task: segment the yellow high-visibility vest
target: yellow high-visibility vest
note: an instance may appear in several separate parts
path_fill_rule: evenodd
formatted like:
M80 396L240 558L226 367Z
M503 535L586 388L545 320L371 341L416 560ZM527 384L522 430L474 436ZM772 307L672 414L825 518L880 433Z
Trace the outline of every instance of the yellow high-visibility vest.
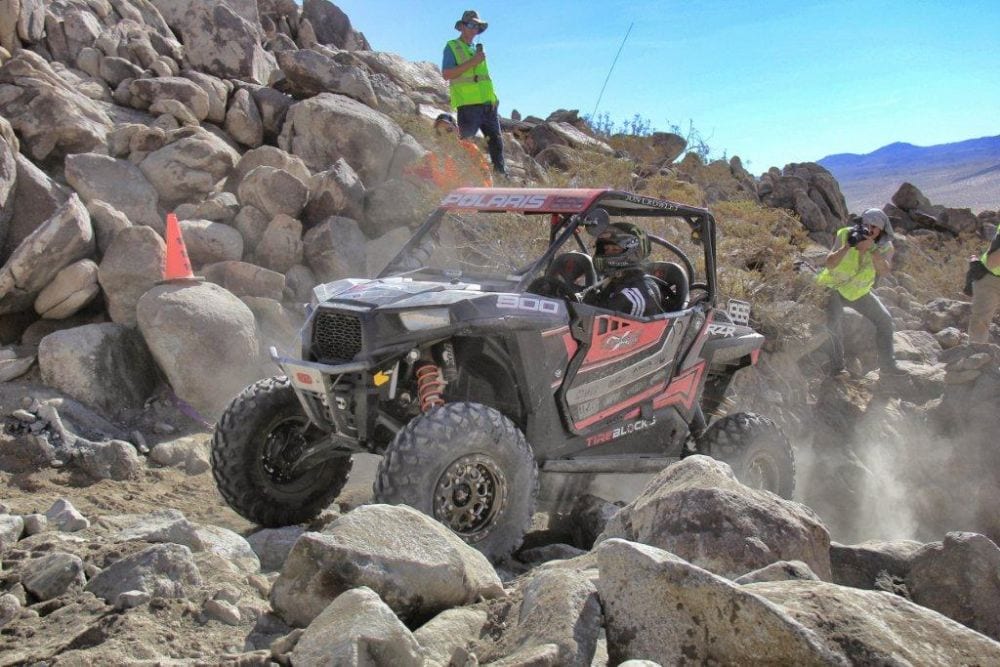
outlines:
M992 275L1000 276L1000 263L994 268L990 268L987 262L987 259L990 253L989 248L988 250L982 254L981 259L983 264Z
M457 109L462 106L487 103L496 105L498 100L495 93L486 62L484 60L455 79L450 80L450 96L451 106ZM475 49L460 39L449 40L448 45L455 57L456 62L459 67L475 55Z
M855 301L871 291L877 275L872 258L872 251L862 254L855 247L851 247L838 265L833 268L824 268L818 275L816 279L818 284L835 289L848 301ZM839 244L846 245L850 227L839 228L836 236Z

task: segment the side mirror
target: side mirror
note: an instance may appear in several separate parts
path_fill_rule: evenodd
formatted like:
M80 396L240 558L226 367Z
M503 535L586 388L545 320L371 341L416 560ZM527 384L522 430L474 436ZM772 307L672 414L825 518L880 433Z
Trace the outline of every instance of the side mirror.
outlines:
M591 237L597 238L604 232L611 223L610 217L606 210L602 208L595 208L586 214L581 223Z

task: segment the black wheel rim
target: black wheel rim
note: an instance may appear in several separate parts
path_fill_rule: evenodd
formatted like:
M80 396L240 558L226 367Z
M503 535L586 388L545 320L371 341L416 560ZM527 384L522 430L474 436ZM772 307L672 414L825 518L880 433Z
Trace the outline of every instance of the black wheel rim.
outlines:
M296 481L304 474L305 470L293 467L309 443L306 434L309 424L308 420L300 415L279 420L265 433L261 456L261 467L270 481L279 486L286 485Z
M771 455L761 452L752 455L748 460L745 468L743 484L752 488L765 490L780 494L781 478L780 467Z
M491 457L476 454L459 458L449 465L439 479L434 491L433 509L435 518L468 542L475 542L485 538L495 525L497 517L501 515L506 504L508 484L502 470Z

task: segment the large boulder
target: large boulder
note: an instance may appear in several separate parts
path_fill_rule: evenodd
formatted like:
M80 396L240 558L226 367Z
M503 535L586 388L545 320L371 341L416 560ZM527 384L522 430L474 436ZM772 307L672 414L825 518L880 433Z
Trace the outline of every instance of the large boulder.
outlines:
M268 298L278 300L282 298L285 286L285 278L281 273L248 263L239 261L225 261L204 266L201 273L205 279L221 286L238 297L252 296Z
M761 203L770 207L787 209L797 213L812 239L822 243L831 244L836 230L847 224L848 216L846 201L836 180L830 172L816 163L793 163L785 166L783 170L773 168L761 176L758 191Z
M95 247L93 230L91 226L89 214L80 199L74 194L52 216L21 243L0 270L0 314L18 312L30 308L38 295L62 269L79 260L91 256Z
M304 251L307 264L321 283L348 277L357 277L363 275L366 269L365 256L366 238L357 222L347 218L335 216L309 230L303 237Z
M880 582L888 581L903 581L909 572L914 554L922 548L922 543L910 540L895 540L891 541L868 541L854 545L846 545L831 542L831 557L832 581L840 585L876 591Z
M603 619L602 611L593 577L588 573L570 569L549 569L535 572L522 582L513 596L516 600L508 614L504 614L506 621L501 629L489 635L471 651L485 664L508 655L521 655L544 646L553 645L557 647L558 664L577 667L588 667L592 664ZM496 609L512 606L505 600L491 604Z
M367 505L344 515L320 533L306 533L296 543L271 590L271 605L289 624L307 626L333 600L351 588L366 586L377 592L400 618L406 621L427 619L445 609L504 594L499 578L485 557L439 523L422 513L406 506Z
M265 145L248 151L241 156L235 167L226 180L225 188L227 192L238 193L240 185L249 173L260 167L265 166L284 171L290 174L304 183L310 183L311 173L301 158L294 156L279 148Z
M129 227L118 231L103 257L99 269L99 282L105 294L108 313L113 321L121 324L136 325L136 306L141 296L163 278L166 253L165 241L150 227Z
M275 143L284 123L288 108L294 103L294 99L289 95L270 87L262 86L252 91L252 96L258 108L263 126L265 142Z
M291 654L291 661L297 665L389 665L403 667L420 667L425 664L418 644L411 633L373 590L363 586L346 592L324 608L303 632Z
M56 275L52 282L40 292L34 303L34 310L45 319L64 319L76 313L92 301L100 292L98 281L98 265L89 259L83 259L63 269Z
M8 231L8 224L13 214L14 207L13 202L16 191L17 164L16 159L19 150L17 138L7 120L0 116L0 248L2 248Z
M583 150L592 151L606 155L613 155L615 150L605 142L586 134L571 124L564 122L545 122L534 127L529 134L530 152L535 155L551 145L560 145L567 146L575 150Z
M368 237L373 238L400 227L414 228L424 221L426 204L423 191L419 186L408 180L392 178L366 191L364 222L362 228Z
M164 21L173 30L180 32L187 26L189 20L188 11L202 4L202 0L147 0L151 5L156 8ZM260 22L260 14L256 0L222 0L221 4L225 4L236 14L242 18L252 26L257 26Z
M307 185L299 178L287 171L269 166L260 166L247 173L237 188L241 204L254 206L272 218L281 214L294 218L298 217L308 198L309 192Z
M225 128L228 134L236 141L251 148L260 146L264 139L264 125L256 103L248 90L240 89L234 94L226 115Z
M39 346L38 359L43 382L86 404L93 406L108 414L113 414L123 408L139 408L152 393L158 382L155 364L141 337L135 329L115 323L85 325L53 333L43 338Z
M8 224L5 241L0 242L0 263L4 262L25 239L52 216L68 199L72 191L54 180L22 154L18 153L15 157L17 168L16 182L11 205L13 215Z
M256 263L266 268L283 274L296 265L301 264L303 256L302 225L298 220L283 214L278 214L269 224L255 249L254 256Z
M369 107L376 108L378 102L368 74L364 69L349 60L342 64L335 59L311 49L282 51L278 54L277 59L285 78L283 85L286 91L299 98L311 97L320 93L333 93L349 97Z
M315 226L332 216L341 216L357 220L363 217L366 191L365 187L355 171L342 157L336 161L328 170L313 175L308 183L310 192L308 203L303 214L303 221L308 226Z
M805 563L822 579L829 580L831 575L829 555L830 536L816 514L803 505L783 499L769 492L751 489L738 482L728 465L707 456L690 456L668 467L649 483L638 497L611 519L599 539L620 538L664 549L714 573L733 578L780 560L799 560Z
M142 160L139 167L148 180L156 189L163 203L169 207L187 201L202 199L214 190L219 182L227 176L239 159L238 153L222 140L211 133L200 128L183 131L182 138L151 153Z
M601 544L597 550L600 574L596 585L604 609L610 665L630 659L649 659L664 665L688 664L740 664L749 656L763 664L834 665L847 663L827 647L822 638L793 619L778 606L738 585L657 548L616 539Z
M426 660L435 664L448 664L456 650L471 651L472 647L477 643L489 621L488 611L478 605L450 609L443 612L414 631L413 635L422 648Z
M234 395L259 377L257 359L258 347L253 314L238 298L222 288L211 283L182 282L158 285L145 293L137 304L137 323L149 348L177 395L207 417L218 417Z
M351 53L354 58L361 61L374 73L385 77L404 91L409 91L431 98L446 107L449 103L449 91L448 84L442 76L439 67L433 63L425 61L419 62L412 62L392 52L363 50Z
M193 68L221 78L239 79L265 85L277 67L273 55L266 51L260 43L259 25L252 24L236 13L226 3L195 3L187 12L180 30L186 57Z
M22 150L36 160L43 160L51 155L60 156L78 152L88 152L102 146L112 125L112 120L101 106L64 81L41 56L26 50L22 50L0 67L0 115L7 118L20 137Z
M232 83L211 75L189 69L180 72L181 76L197 84L206 94L208 98L209 108L207 119L211 123L221 124L225 122L227 111L227 105L229 94L232 88Z
M365 185L375 185L386 178L396 147L404 136L403 130L389 117L343 95L324 93L297 103L289 109L278 143L281 148L300 157L313 171L323 171L342 157L357 171ZM331 127L339 128L337 132L328 132Z
M147 225L162 233L165 226L157 206L158 193L136 165L126 160L118 160L108 156L92 153L68 155L65 162L65 174L67 182L75 189L85 203L103 201L126 215L133 224Z
M994 639L1000 640L1000 549L987 537L974 533L949 532L943 541L926 545L912 556L912 563L906 578L907 587L914 602L939 612L963 624Z
M81 589L85 582L83 561L76 555L60 552L55 552L30 561L23 566L26 571L23 581L24 588L40 601L45 601L58 597L72 588Z
M179 223L189 258L193 266L197 268L209 264L225 261L238 261L243 258L244 250L244 239L238 230L226 224L204 220L184 220Z
M128 85L128 90L132 97L133 104L139 109L147 109L163 101L173 101L180 102L199 122L209 117L210 105L209 95L201 85L184 77L159 77L132 80Z
M186 597L202 584L202 577L188 547L172 543L152 545L146 549L117 561L97 574L86 586L86 590L110 603L114 603L120 594L131 591L143 591L152 596L167 598L179 598Z
M780 606L785 614L820 637L828 647L842 656L845 663L854 665L895 664L973 665L1000 664L1000 644L960 625L939 614L891 593L861 590L818 581L785 581L753 584L744 587L747 591Z
M364 35L354 30L348 16L333 3L328 0L304 0L303 5L302 18L309 21L313 28L317 41L321 44L334 46L338 48L350 51L370 51L371 49Z

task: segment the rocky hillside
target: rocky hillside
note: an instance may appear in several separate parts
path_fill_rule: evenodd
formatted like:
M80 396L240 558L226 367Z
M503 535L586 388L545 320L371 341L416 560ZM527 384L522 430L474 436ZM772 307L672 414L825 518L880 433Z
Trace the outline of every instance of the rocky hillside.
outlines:
M975 212L1000 209L1000 135L925 147L904 143L894 143L867 154L840 154L824 157L817 162L830 171L837 179L851 208L855 210L883 202L904 182L914 183L935 200L954 206L969 207Z
M597 137L573 111L560 110L545 118L504 118L509 166L516 183L585 186L610 185L712 207L720 222L721 284L728 295L754 300L754 321L772 337L757 369L741 372L722 409L751 409L777 418L793 443L799 464L798 503L742 487L723 463L692 456L660 473L628 506L587 497L557 512L542 513L516 556L496 567L429 518L406 508L370 504L371 469L361 465L336 503L307 525L261 530L229 511L214 488L206 452L215 416L242 386L274 372L266 348L295 349L304 305L317 283L375 273L440 193L409 168L437 150L429 121L447 106L447 87L435 68L372 49L343 12L326 0L9 0L0 4L0 664L212 664L615 665L630 660L735 664L752 658L793 664L1000 664L1000 554L998 416L993 399L1000 391L1000 346L967 344L968 305L958 293L966 255L994 231L998 214L936 205L912 184L898 189L884 205L899 231L897 271L876 290L895 316L902 377L878 378L868 323L850 312L845 323L852 379L824 380L821 311L810 271L851 211L835 177L817 164L791 164L754 179L736 158L705 164L675 135ZM198 281L163 282L165 215L176 212Z

